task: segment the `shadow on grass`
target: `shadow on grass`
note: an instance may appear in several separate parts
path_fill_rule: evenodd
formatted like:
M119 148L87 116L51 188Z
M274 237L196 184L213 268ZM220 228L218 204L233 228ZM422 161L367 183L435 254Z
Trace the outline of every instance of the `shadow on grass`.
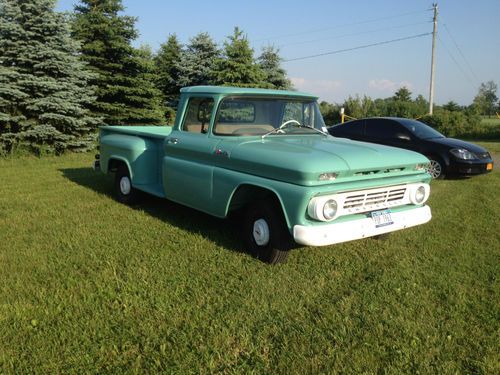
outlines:
M238 235L240 231L235 218L224 219L220 219L162 198L160 198L141 192L138 203L130 206L131 208L145 212L154 217L189 232L196 233L231 251L242 253L246 252ZM59 170L65 178L77 184L114 199L113 188L113 178L101 173L97 173L90 168L68 168ZM115 200L113 204L122 204Z

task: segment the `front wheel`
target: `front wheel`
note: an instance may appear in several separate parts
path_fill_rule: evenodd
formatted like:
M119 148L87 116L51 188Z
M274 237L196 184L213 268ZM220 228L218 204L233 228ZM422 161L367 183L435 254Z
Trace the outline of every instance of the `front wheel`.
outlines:
M429 156L431 157L428 157L430 163L427 172L431 175L433 179L441 179L445 177L445 174L444 165L441 161L441 160L435 157Z
M268 200L260 201L250 205L247 210L245 216L243 227L245 244L248 251L257 258L267 263L272 264L281 263L285 261L288 255L291 244L291 237L285 222L284 216L280 205L269 198Z
M116 198L119 202L127 204L131 204L137 201L138 194L137 190L133 188L130 176L129 171L126 165L122 164L118 167L115 176L115 192Z

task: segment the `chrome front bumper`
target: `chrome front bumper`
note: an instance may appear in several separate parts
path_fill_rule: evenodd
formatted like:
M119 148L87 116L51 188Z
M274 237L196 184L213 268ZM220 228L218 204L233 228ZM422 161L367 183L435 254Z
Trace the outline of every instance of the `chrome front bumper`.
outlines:
M345 222L314 226L309 226L295 225L293 229L293 236L296 243L308 246L323 246L379 235L423 224L429 221L432 217L430 207L426 205L415 209L391 213L393 224L385 226L376 227L372 218L368 217L363 219L354 220Z

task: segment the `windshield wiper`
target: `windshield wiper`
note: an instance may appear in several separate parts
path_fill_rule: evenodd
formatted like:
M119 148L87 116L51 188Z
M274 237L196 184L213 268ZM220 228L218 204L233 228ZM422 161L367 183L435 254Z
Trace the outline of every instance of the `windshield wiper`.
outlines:
M261 136L261 139L263 139L269 135L273 134L274 133L285 133L284 128L288 126L288 125L293 126L300 128L306 128L311 129L325 136L328 136L329 134L312 126L300 124L298 121L293 120L289 120L281 125L281 126L270 131L266 133Z

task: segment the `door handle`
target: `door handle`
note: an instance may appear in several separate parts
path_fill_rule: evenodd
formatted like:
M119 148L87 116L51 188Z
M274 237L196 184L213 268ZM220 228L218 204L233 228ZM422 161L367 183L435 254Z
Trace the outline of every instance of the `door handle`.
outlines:
M178 138L169 138L167 141L167 143L172 144L178 144L179 140Z

